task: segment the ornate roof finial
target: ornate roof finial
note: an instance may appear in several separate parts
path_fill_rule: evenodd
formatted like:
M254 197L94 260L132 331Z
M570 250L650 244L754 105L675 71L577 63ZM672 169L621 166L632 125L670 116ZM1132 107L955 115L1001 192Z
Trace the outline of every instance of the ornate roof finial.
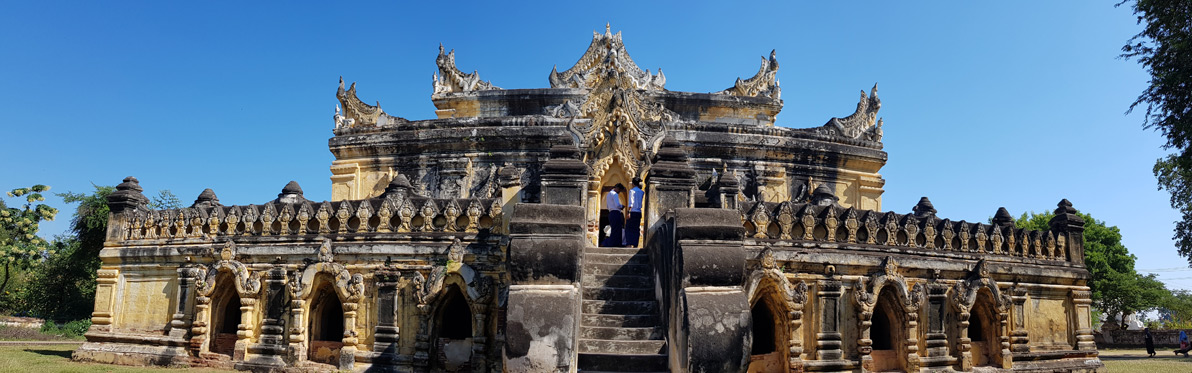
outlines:
M1007 209L1003 207L999 207L992 221L993 225L1004 227L1014 227L1014 219Z
M291 204L302 202L306 200L303 195L302 189L296 181L290 181L282 190L278 195L278 198L274 201L282 203Z
M822 183L812 192L811 204L818 206L832 206L836 204L839 198L834 193L830 187L828 187L827 183Z
M192 205L191 207L207 207L222 206L213 190L209 188L205 188L200 194Z
M118 213L126 209L142 209L147 208L149 200L142 194L143 188L139 185L139 181L134 176L130 176L123 179L122 183L116 186L116 191L110 194L107 198L107 203L112 213Z
M606 30L605 34L611 36L611 23L606 22Z
M919 201L917 205L913 207L913 212L916 217L920 218L924 218L935 215L937 211L929 200L925 195Z

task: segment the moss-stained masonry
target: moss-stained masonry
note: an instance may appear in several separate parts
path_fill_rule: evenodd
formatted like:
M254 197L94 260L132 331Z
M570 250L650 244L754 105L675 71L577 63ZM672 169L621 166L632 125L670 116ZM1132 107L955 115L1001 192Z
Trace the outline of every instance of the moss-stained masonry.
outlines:
M209 189L188 208L150 211L137 178L127 177L108 200L111 211L91 329L74 359L121 364L187 364L258 370L447 371L761 371L1094 371L1102 368L1092 340L1081 222L1068 201L1059 203L1050 231L1019 231L1003 209L990 225L939 218L926 197L908 214L881 211L882 124L876 87L862 94L853 114L808 129L774 126L782 105L776 53L763 57L758 73L719 92L697 93L667 91L665 74L640 69L625 50L620 33L595 33L588 49L569 70L549 72L549 89L502 89L456 68L454 52L440 49L432 96L439 118L413 121L394 116L357 98L354 85L339 87L332 151L332 201L309 201L293 181L274 200L256 205L224 206ZM608 211L601 209L607 190L640 177L646 194L639 248L597 247Z

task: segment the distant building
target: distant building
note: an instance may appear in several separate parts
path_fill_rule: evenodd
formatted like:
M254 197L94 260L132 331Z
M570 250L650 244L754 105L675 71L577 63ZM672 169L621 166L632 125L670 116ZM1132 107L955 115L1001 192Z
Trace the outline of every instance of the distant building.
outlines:
M295 182L286 186L276 199L255 205L223 206L209 189L189 208L150 211L137 179L128 177L109 198L111 212L91 330L74 359L119 364L190 364L255 369L554 372L559 371L971 371L981 366L1019 371L1092 371L1100 369L1090 323L1089 273L1083 265L1083 223L1067 201L1060 202L1049 231L1018 230L1003 208L989 224L943 219L925 197L907 214L880 211L884 181L878 173L886 161L876 88L862 95L854 113L811 128L780 128L773 122L782 107L775 54L763 59L757 74L720 92L698 93L667 91L665 74L639 69L625 49L620 35L605 30L569 70L549 72L550 89L502 89L456 68L453 52L440 51L432 96L438 119L406 120L358 100L354 85L339 88L332 150L332 202L309 201ZM607 190L638 176L646 180L642 248L597 247L608 212L600 206ZM265 168L277 161L246 159ZM948 172L925 166L922 172Z

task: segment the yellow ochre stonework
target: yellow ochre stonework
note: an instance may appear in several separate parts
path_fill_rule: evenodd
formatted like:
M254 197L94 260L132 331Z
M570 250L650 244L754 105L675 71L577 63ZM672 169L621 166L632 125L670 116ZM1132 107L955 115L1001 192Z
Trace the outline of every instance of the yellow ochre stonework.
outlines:
M408 121L358 99L355 84L339 83L332 139L331 195L313 201L292 181L273 200L260 204L227 206L208 188L188 208L152 210L137 178L127 177L109 198L110 215L91 328L73 359L114 364L211 366L255 371L542 372L578 371L773 372L966 371L1079 372L1104 371L1091 336L1089 274L1083 263L1083 222L1067 200L1061 201L1047 231L1016 229L1009 211L999 209L991 223L956 221L941 217L926 196L908 212L882 211L883 123L876 86L862 93L852 114L810 126L774 122L782 107L777 51L763 57L756 75L725 80L726 89L704 93L667 91L665 73L639 69L625 49L621 34L605 28L570 69L549 71L547 88L503 89L455 67L455 51L440 47L431 96L438 118ZM613 214L603 202L617 183L630 187L636 178L645 193L637 242L608 241Z

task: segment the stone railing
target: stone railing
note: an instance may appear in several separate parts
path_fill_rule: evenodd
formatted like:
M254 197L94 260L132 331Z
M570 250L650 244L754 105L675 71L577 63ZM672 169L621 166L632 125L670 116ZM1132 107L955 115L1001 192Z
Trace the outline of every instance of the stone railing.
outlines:
M739 205L740 216L748 238L761 241L777 241L831 243L844 245L907 248L928 251L970 253L1078 263L1083 263L1083 223L1066 200L1060 202L1056 218L1051 221L1051 229L1046 231L1031 230L1015 228L1013 219L1005 209L1000 209L991 224L976 223L937 218L930 202L924 197L911 215L840 207L834 204L749 202Z
M404 186L395 180L381 197L359 200L319 202L306 200L297 184L291 181L277 199L260 205L223 206L209 189L204 191L190 208L151 210L146 207L135 178L129 177L108 200L112 210L108 234L108 241L208 239L217 237L248 236L325 235L371 233L481 233L500 233L503 229L500 199L435 199L412 194L407 181Z

